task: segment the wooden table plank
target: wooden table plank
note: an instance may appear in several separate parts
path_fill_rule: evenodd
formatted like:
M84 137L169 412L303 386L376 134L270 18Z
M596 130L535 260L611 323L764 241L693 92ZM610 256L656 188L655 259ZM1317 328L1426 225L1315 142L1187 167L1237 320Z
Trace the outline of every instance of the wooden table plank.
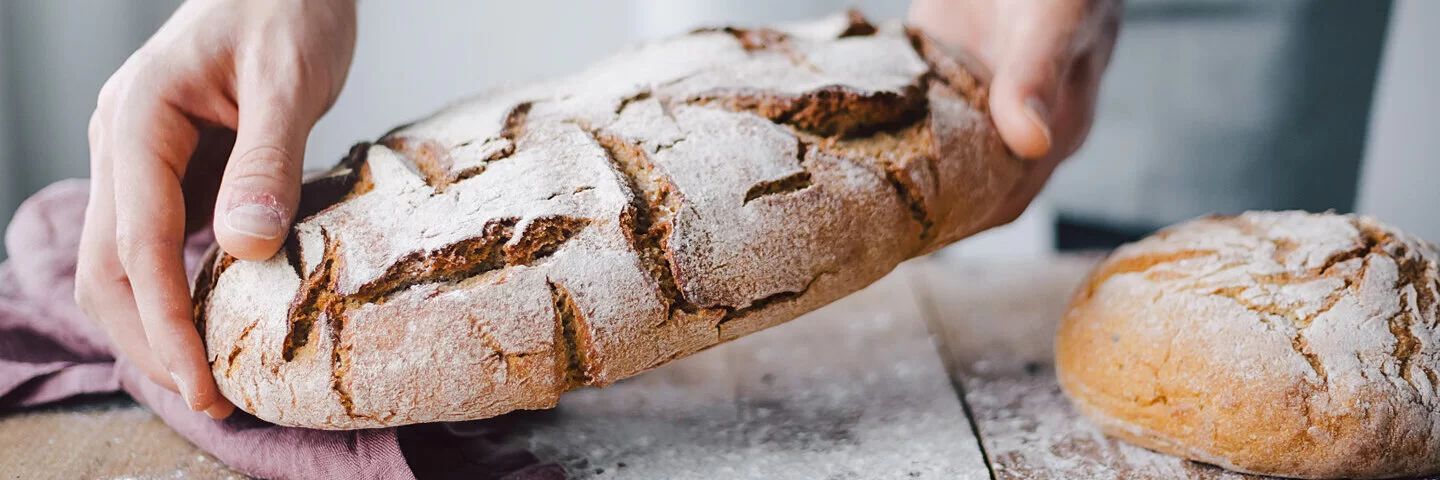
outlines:
M1052 354L1054 333L1070 295L1097 258L1091 257L1063 257L1044 261L988 261L930 258L915 269L927 305L932 329L941 339L951 372L961 384L991 466L998 479L1088 478L1093 479L1259 479L1143 449L1104 436L1074 410L1062 393L1055 379Z
M114 400L101 403L53 408L0 416L0 476L7 478L101 479L193 478L214 479L243 478L177 434L152 413L127 400Z
M546 421L521 426L520 443L547 460L557 461L579 478L672 479L726 478L783 479L985 479L990 477L969 424L926 327L908 274L893 274L872 287L800 319L696 355L604 389L568 393Z

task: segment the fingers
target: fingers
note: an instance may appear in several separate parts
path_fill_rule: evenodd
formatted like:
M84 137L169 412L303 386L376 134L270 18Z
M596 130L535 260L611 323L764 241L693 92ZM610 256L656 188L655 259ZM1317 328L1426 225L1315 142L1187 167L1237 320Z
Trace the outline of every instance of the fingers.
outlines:
M986 228L1007 224L1018 218L1044 187L1048 179L1063 159L1079 148L1088 132L1093 117L1097 91L1092 87L1098 80L1099 72L1087 56L1077 61L1065 78L1064 84L1059 86L1060 93L1055 103L1056 107L1050 122L1054 140L1047 153L1029 163L1027 173L1016 187L1005 196L1005 200L986 223Z
M150 351L134 302L130 284L116 254L114 202L111 163L108 159L102 117L107 109L102 108L92 117L90 130L91 168L90 194L78 252L75 293L77 305L104 331L123 355L131 359L133 363L154 382L174 391L173 382L165 369Z
M992 115L1002 138L1017 155L1029 159L1040 159L1049 154L1056 142L1053 119L1061 97L1060 90L1076 49L1075 41L1085 14L1084 2L1066 1L1010 2L998 7L1002 9L1022 9L1026 11L1001 12L1001 17L1014 23L1005 31L995 77L991 90L990 105Z
M314 121L308 113L294 107L294 102L258 89L242 90L239 99L240 114L234 150L225 170L215 208L214 229L218 242L225 251L241 259L262 260L271 257L280 249L287 234L299 201L305 143Z
M112 168L113 181L116 186L144 186L140 188L115 188L114 194L116 255L131 285L137 312L152 354L169 375L173 384L192 409L219 415L228 414L231 408L219 393L206 358L204 347L193 322L190 296L183 265L184 219L184 201L180 186L186 160L194 149L198 133L187 117L154 96L129 95L116 110L125 112L126 121L117 123L114 136L104 143L111 161L120 167Z
M244 260L264 260L274 255L283 245L298 204L306 140L317 119L334 103L344 82L354 49L356 15L354 1L330 2L284 2L276 5L300 10L266 14L312 19L298 24L268 23L235 52L234 93L239 113L235 146L225 171L215 207L213 226L218 244L228 253Z

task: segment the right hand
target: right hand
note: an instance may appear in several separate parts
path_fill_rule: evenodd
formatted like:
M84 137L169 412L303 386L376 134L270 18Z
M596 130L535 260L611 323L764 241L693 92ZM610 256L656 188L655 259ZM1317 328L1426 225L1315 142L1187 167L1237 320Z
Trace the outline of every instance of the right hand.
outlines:
M1092 125L1101 77L1109 62L1119 30L1123 5L1120 0L913 0L909 20L946 45L974 56L990 81L989 109L999 134L1011 151L1030 162L1026 175L985 223L987 228L1015 221L1038 194L1056 167L1081 146Z
M159 385L180 393L192 409L223 419L234 407L220 395L192 317L191 297L181 255L186 231L212 221L217 242L228 253L242 260L264 260L280 250L298 203L306 140L315 122L330 108L341 90L353 56L356 31L355 0L191 0L183 3L165 25L104 84L90 122L91 190L80 248L76 279L76 301L107 334L119 351Z

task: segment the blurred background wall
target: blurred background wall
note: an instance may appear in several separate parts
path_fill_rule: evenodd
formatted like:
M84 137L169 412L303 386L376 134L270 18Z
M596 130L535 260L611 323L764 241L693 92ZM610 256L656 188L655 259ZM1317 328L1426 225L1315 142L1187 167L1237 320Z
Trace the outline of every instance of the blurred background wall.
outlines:
M1396 3L1370 121L1369 136L1356 207L1357 211L1375 215L1434 242L1440 242L1440 189L1435 188L1440 175L1440 124L1435 118L1440 109L1440 41L1440 1L1405 0Z
M1048 192L1066 216L1080 223L1138 233L1173 222L1214 212L1235 213L1249 209L1352 210L1376 71L1385 37L1389 2L1353 1L1197 1L1131 0L1120 39L1101 93L1101 107L1088 143L1054 179Z
M1401 192L1387 187L1417 162L1436 168L1435 148L1414 147L1413 136L1437 137L1426 117L1371 122L1372 103L1401 118L1416 114L1409 105L1438 102L1436 61L1440 2L1319 0L1128 0L1120 43L1104 86L1097 123L1086 147L1059 170L1041 202L1016 225L961 246L976 254L1044 254L1056 247L1105 246L1198 214L1266 208L1355 210L1357 198L1383 218L1397 206L1440 205L1440 195L1420 185ZM332 164L353 144L487 87L573 71L630 42L721 22L759 23L806 19L855 5L877 20L904 17L906 0L620 0L600 2L545 0L513 2L362 0L357 54L349 81L337 104L312 132L306 163L314 168ZM179 2L175 0L7 0L0 3L0 224L5 224L18 202L53 180L85 176L88 162L85 128L101 83L160 25ZM1406 227L1440 240L1440 222L1425 209L1407 207ZM1385 47L1394 30L1402 30L1407 48ZM1383 168L1363 166L1366 152L1387 158ZM1388 102L1377 84L1411 97ZM1385 147L1365 147L1370 137L1388 139ZM1377 82L1377 71L1403 78ZM1396 134L1369 135L1371 129L1394 129ZM1390 28L1403 20L1409 28Z
M101 85L120 64L160 26L179 2L174 0L4 0L0 2L0 224L6 224L18 203L40 188L58 179L88 176L87 123Z

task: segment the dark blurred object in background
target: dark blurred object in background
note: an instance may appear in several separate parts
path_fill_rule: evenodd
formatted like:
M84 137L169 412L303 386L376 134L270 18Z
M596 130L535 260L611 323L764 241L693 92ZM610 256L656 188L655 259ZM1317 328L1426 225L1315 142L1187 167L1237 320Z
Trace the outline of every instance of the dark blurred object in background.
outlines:
M1109 250L1123 244L1140 240L1150 234L1153 230L1120 227L1103 223L1093 223L1078 219L1068 218L1060 218L1056 224L1055 233L1055 247L1061 251L1084 251Z

